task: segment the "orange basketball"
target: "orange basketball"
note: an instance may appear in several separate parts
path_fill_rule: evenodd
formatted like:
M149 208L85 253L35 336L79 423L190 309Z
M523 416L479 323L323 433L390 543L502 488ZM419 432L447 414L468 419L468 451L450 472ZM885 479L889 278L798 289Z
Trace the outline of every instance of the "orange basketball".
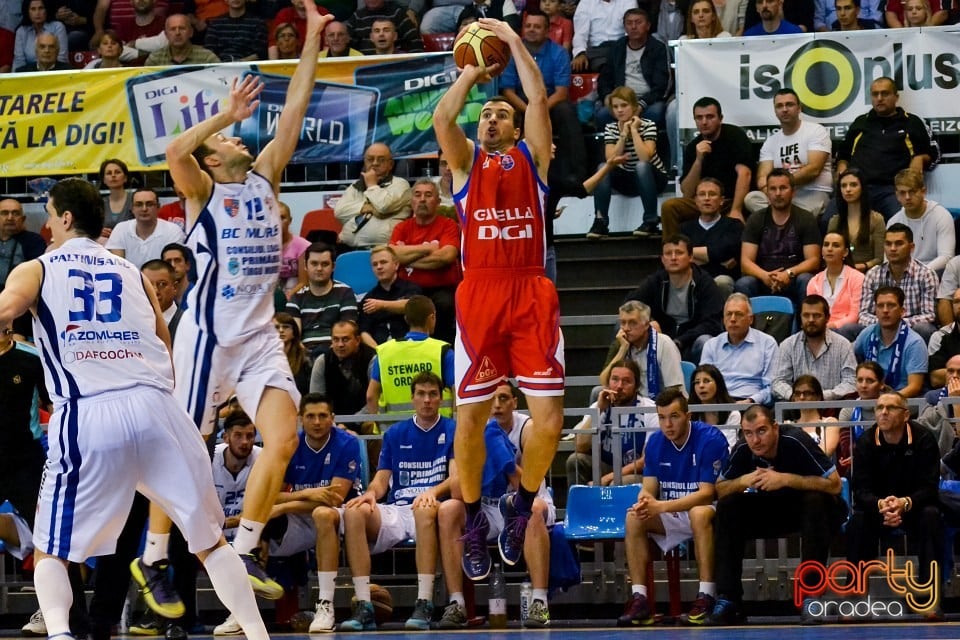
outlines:
M461 69L468 65L484 68L494 64L500 64L499 68L491 75L498 75L503 71L510 59L509 47L492 32L479 26L479 23L471 23L456 40L453 48L455 64Z

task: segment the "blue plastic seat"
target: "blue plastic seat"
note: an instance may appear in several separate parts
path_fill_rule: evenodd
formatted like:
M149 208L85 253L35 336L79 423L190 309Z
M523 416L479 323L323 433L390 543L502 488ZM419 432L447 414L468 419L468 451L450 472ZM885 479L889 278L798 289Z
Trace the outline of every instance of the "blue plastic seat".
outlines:
M359 250L342 254L337 257L333 275L334 279L350 286L358 297L366 294L377 284L377 280L372 270L370 259L371 254L370 250Z
M789 297L769 295L770 296L757 296L750 298L750 302L755 320L761 315L767 313L781 313L788 314L791 319L791 333L797 332L797 321L794 306L792 301Z
M686 390L688 395L692 394L693 382L693 377L696 366L693 362L687 361L681 361L681 367Z
M625 522L627 510L636 503L641 484L601 487L582 485L573 485L569 489L564 526L566 538L573 540L623 539L625 533Z

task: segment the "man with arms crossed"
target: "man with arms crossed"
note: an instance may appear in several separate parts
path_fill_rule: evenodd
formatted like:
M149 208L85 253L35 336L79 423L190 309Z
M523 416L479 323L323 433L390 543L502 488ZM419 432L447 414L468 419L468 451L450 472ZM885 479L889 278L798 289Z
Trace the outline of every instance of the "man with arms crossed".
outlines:
M487 537L488 523L480 508L481 474L485 456L483 433L497 385L512 374L525 394L533 422L529 446L525 449L521 465L524 471L517 495L507 503L507 516L498 542L505 563L512 566L519 560L534 498L556 451L562 423L564 375L563 342L559 327L559 305L556 290L545 274L545 223L543 210L552 139L545 86L538 67L519 36L504 22L482 18L479 23L508 44L528 103L523 122L525 138L520 141L520 116L504 97L493 98L482 107L478 127L479 142L468 140L456 121L474 85L491 79L485 69L468 65L438 103L433 119L437 139L453 173L453 189L461 217L464 279L457 292L456 374L458 403L457 456L463 500L467 511L466 537L481 541ZM488 574L491 562L482 544L465 544L465 549L484 549L484 553L464 556L464 570L471 579L480 580Z
M205 449L189 417L175 407L168 332L152 287L132 263L113 255L97 244L104 218L101 195L92 184L72 177L53 186L46 207L55 250L15 268L0 295L0 331L8 330L13 320L29 309L33 314L36 339L45 365L46 387L54 401L47 466L41 486L34 531L36 592L49 638L72 637L67 617L72 601L66 562L83 562L89 557L112 553L136 491L140 491L172 516L206 569L217 592L251 640L268 639L240 558L221 535L222 515ZM91 331L105 337L92 348L74 340ZM169 616L176 617L184 612L182 605Z
M300 61L289 83L286 104L278 122L277 135L256 159L238 139L223 136L220 131L255 114L263 83L252 75L231 87L229 104L215 115L183 132L168 145L166 154L171 176L186 197L187 227L199 277L188 295L188 308L179 325L174 365L179 374L174 394L204 434L210 434L217 419L217 407L233 392L262 434L264 447L250 474L244 500L244 510L233 545L240 551L255 590L273 600L283 595L282 587L266 575L253 552L282 483L284 470L297 447L297 403L300 398L273 322L273 294L281 261L278 195L280 176L295 150L314 80L321 32L332 17L319 15L313 0L305 0L308 33ZM153 507L144 555L132 564L132 573L141 587L156 583L165 561L169 520ZM242 266L234 275L228 265L238 248L262 249L257 255L274 258L260 275L245 273ZM156 613L169 616L161 602Z

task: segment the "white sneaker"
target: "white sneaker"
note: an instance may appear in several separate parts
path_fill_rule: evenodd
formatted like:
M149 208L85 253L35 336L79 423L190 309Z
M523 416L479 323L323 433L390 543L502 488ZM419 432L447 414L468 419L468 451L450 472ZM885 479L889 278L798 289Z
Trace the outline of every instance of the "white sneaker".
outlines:
M26 636L37 636L44 637L48 634L42 612L39 608L34 614L32 614L29 620L22 628L22 634Z
M214 636L230 636L243 635L243 632L240 626L232 614L231 613L224 622L214 628L213 633Z
M309 633L333 632L336 626L334 613L333 602L326 600L322 600L317 603L315 615L309 627Z

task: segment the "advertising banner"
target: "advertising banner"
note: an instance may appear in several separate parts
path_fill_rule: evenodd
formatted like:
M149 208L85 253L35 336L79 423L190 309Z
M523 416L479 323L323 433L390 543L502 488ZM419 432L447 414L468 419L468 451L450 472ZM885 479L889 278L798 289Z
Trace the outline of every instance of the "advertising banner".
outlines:
M222 133L239 137L256 154L273 138L295 64L287 61L197 66L68 71L0 76L0 172L7 176L96 172L104 159L114 157L124 159L132 170L165 168L164 148L176 135L224 109L232 81L252 73L261 77L265 84L257 114ZM376 140L387 144L397 159L437 152L432 126L432 111L446 87L456 79L457 71L449 52L385 57L373 56L319 61L317 79L292 162L296 164L361 161L364 148ZM494 84L479 86L472 91L460 121L469 136L475 136L477 116L484 101L496 93Z

